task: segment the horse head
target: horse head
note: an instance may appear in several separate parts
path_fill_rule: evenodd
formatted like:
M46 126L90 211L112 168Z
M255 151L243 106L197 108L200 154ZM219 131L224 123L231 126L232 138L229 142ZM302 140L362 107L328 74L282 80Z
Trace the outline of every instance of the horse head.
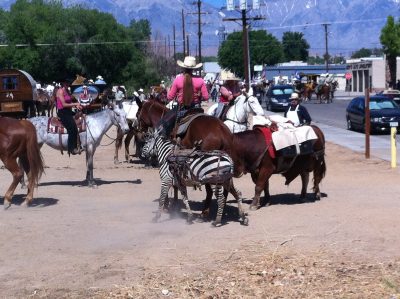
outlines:
M257 98L258 97L253 96L249 96L247 99L247 106L252 110L247 112L250 113L252 113L256 115L264 115L264 110L260 104Z
M110 109L112 115L111 120L114 125L119 127L123 132L124 134L128 132L129 130L129 126L127 122L126 115L126 113L122 107L119 107L119 106L112 103L112 104L109 105L109 111Z

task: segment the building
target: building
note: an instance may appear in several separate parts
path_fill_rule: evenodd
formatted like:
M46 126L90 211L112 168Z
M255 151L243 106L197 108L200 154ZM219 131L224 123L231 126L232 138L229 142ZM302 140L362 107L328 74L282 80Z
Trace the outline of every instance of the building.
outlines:
M388 72L387 63L385 57L366 57L368 58L352 59L346 61L347 65L346 76L348 79L348 83L347 90L351 92L358 93L363 93L368 88L375 92L381 91L388 88L389 84L389 76ZM397 73L395 77L400 78L400 56L397 59Z

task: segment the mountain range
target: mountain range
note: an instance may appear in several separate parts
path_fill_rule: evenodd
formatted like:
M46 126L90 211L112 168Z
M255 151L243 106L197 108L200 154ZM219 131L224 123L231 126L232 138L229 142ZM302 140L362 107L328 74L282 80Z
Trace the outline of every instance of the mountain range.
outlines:
M253 21L250 26L254 30L265 29L280 40L284 31L294 31L303 32L305 38L310 45L310 54L322 56L325 52L325 26L327 30L328 50L331 55L350 56L352 52L362 48L370 48L381 47L379 39L380 33L389 15L400 17L400 0L260 0L261 6L258 10L249 10L247 17L262 16L265 20ZM88 0L62 0L64 5L69 6L79 4L88 8L93 8L110 13L122 24L128 25L131 20L148 19L151 24L153 36L164 45L167 37L172 46L173 27L175 24L177 52L182 52L182 9L185 16L185 30L189 37L190 50L192 55L196 53L198 37L198 8L195 0ZM202 51L203 55L216 55L220 39L224 37L222 32L229 33L234 31L241 30L241 22L223 21L222 15L231 18L241 18L240 11L227 12L226 9L202 2L201 7ZM16 1L10 0L0 0L0 7L7 9ZM247 0L249 8L253 0ZM236 4L239 5L239 0L235 0Z

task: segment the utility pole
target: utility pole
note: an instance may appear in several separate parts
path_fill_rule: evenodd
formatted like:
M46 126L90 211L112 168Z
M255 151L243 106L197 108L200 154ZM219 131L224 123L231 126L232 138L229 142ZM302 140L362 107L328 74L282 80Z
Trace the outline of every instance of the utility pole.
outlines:
M186 35L185 30L185 22L184 15L184 11L182 8L182 33L183 49L183 55L185 58L186 54L186 50L185 39Z
M208 14L205 12L201 12L201 6L202 2L201 0L197 0L197 1L192 3L192 4L197 5L197 12L195 13L187 13L190 14L197 14L197 22L191 23L193 24L197 24L198 26L198 52L196 49L196 53L198 53L199 62L202 62L202 51L201 40L202 34L201 25L203 25L202 21L201 20L201 15L204 14Z
M240 9L241 13L241 18L223 18L223 21L241 21L242 25L242 29L243 51L244 73L245 75L246 89L248 92L250 85L250 60L249 45L248 30L249 25L248 21L264 20L265 18L260 16L254 17L247 17L247 6L241 5Z
M189 56L190 55L189 44L189 35L186 35L187 50L187 55Z
M173 53L174 61L176 61L176 38L175 23L173 26Z
M330 72L329 71L329 61L328 44L328 26L331 25L326 23L324 24L323 24L325 32L325 56L324 54L325 61L326 73Z

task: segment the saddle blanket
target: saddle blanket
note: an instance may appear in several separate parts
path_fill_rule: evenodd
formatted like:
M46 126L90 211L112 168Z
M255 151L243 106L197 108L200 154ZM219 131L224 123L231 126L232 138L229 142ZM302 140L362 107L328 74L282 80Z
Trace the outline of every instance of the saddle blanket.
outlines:
M268 148L269 156L270 154L271 158L275 158L276 156L274 145L272 143L272 133L270 128L268 127L258 127L254 128L257 129L261 131L263 133L267 148Z
M59 118L57 117L50 117L48 121L47 130L48 133L59 134L68 134L67 130L62 124ZM85 132L86 130L86 122L84 116L80 116L77 120L76 118L75 121L77 125L78 133Z
M311 126L302 126L300 127L294 127L290 128L288 127L285 129L276 131L272 133L272 139L276 150L280 150L280 149L294 145L297 145L309 140L314 140L318 138Z

